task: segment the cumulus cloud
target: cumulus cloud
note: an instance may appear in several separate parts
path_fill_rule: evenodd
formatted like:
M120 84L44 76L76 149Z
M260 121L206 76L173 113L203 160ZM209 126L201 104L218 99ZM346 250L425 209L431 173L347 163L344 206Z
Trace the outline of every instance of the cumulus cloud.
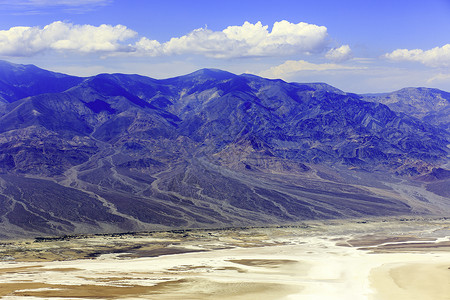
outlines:
M326 53L325 57L330 60L337 62L340 62L348 60L352 58L352 53L351 49L349 45L343 45L340 47L331 49Z
M206 28L202 28L194 30L185 36L172 38L164 44L144 37L135 45L137 54L145 55L198 54L218 58L242 57L257 56L280 56L298 53L304 53L319 52L323 50L327 43L327 28L323 26L319 26L301 22L296 24L285 21L275 22L270 32L267 25L262 25L260 21L255 24L246 22L241 26L230 26L222 31L213 31Z
M219 58L239 56L244 54L245 49L243 49L244 44L236 40L228 39L226 35L222 32L217 32L201 28L202 29L197 29L184 36L176 38L172 38L167 42L163 43L158 50L157 52L165 55L182 54L196 54ZM143 55L152 55L152 52L146 51ZM139 47L136 51L140 52Z
M35 27L13 27L8 30L0 30L0 55L13 56L30 56L46 50L69 51L74 51L83 53L98 52L128 51L127 46L120 43L137 35L137 33L122 25L113 26L109 25L101 25L97 27L89 25L75 25L58 21L50 24L43 28Z
M364 67L359 67L347 66L339 64L331 63L316 64L312 63L302 60L296 61L292 60L288 60L282 64L261 72L257 75L264 77L271 78L278 78L287 79L297 73L304 71L319 71L342 70L353 70L364 69Z
M428 66L437 67L446 67L450 66L450 44L446 44L446 45L428 50L416 49L411 50L405 49L398 49L390 53L384 55L387 59L395 61L410 61L419 62Z
M103 51L113 55L132 52L136 55L153 56L191 54L217 58L277 56L314 53L322 52L328 44L326 27L301 22L296 24L285 21L275 22L271 30L260 22L253 24L246 22L241 26L230 26L221 31L215 31L205 28L196 29L186 35L179 37L174 37L164 43L144 37L133 43L126 44L123 42L134 37L138 34L122 25L113 26L109 25L102 25L97 27L89 25L75 25L62 22L55 22L42 28L36 27L13 27L8 30L0 31L0 54L15 56L31 55L45 50L74 51L86 53Z

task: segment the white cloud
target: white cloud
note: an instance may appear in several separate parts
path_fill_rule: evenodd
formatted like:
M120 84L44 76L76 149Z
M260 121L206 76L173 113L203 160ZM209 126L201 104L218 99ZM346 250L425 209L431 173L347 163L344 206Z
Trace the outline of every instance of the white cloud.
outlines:
M196 54L219 58L239 56L244 51L243 47L245 42L243 43L236 40L229 39L223 32L217 32L201 28L203 29L196 29L187 35L177 38L172 38L167 42L162 44L160 48L160 53L165 55L180 54ZM151 52L145 52L144 55L151 54Z
M352 58L352 53L351 49L349 45L343 45L340 47L331 49L326 53L325 57L330 60L337 62L340 62L348 60Z
M126 46L119 42L135 37L136 33L122 25L113 26L109 25L101 25L97 27L89 25L75 25L58 21L50 24L43 28L35 27L13 27L8 30L0 30L0 55L13 56L30 56L40 52L48 50L67 51L74 51L83 53L98 52L129 51Z
M153 56L159 56L163 54L161 45L158 41L154 40L151 40L145 37L143 37L137 42L136 43L133 48L137 50L138 52L145 53L148 55ZM131 44L130 47L132 47Z
M138 56L160 56L190 54L216 58L278 56L297 54L305 54L322 52L327 44L327 27L304 23L293 24L287 21L274 22L271 32L270 30L259 22L253 24L246 22L241 26L230 26L222 31L215 31L205 28L196 29L186 35L179 37L174 37L164 43L144 37L134 43L127 44L123 42L137 36L136 32L122 25L113 26L109 25L94 26L88 25L77 25L61 22L55 22L42 28L36 27L13 27L8 30L0 31L0 55L19 56L33 55L45 50L74 51L83 53L100 52L106 52L110 55L115 55L132 52Z
M446 44L446 45L428 50L416 49L411 50L405 49L398 49L390 53L385 54L385 58L395 61L412 61L419 62L428 66L437 67L446 67L450 66L450 44Z
M197 29L182 37L175 37L164 43L160 43L154 40L150 40L144 37L135 45L137 54L154 56L159 55L188 54L196 54L218 58L242 57L257 56L280 56L299 53L321 52L327 44L327 28L323 26L319 26L300 22L296 24L285 21L275 22L270 32L267 25L263 26L260 21L255 24L246 22L241 26L230 26L222 31L213 31L206 28Z
M264 77L271 78L275 78L288 79L293 76L301 72L308 71L316 71L323 72L321 71L342 70L359 70L366 69L366 67L358 67L346 66L332 63L318 64L311 63L303 60L288 60L280 65L270 68L259 73L258 75Z
M359 67L347 66L339 64L331 63L316 64L312 63L302 60L296 61L292 60L288 60L282 64L268 69L259 73L260 76L270 78L276 78L287 79L295 75L300 72L307 71L319 71L342 70L358 70L365 69L365 67Z

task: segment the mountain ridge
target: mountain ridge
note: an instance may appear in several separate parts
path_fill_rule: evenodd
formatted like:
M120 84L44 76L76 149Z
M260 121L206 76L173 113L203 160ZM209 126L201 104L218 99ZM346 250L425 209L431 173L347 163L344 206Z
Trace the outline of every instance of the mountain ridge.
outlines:
M421 87L416 88L408 87L389 93L363 95L363 100L377 102L385 104L394 111L405 113L434 125L438 125L448 131L450 128L450 121L448 117L450 113L450 93L438 89Z
M379 97L346 93L324 83L289 83L246 74L238 75L215 69L202 69L187 75L159 80L139 75L104 74L83 78L69 76L64 85L53 75L39 76L31 85L47 81L40 89L26 89L24 93L11 81L0 76L0 82L16 92L0 108L0 224L5 236L106 232L162 228L228 226L295 223L305 219L340 218L372 216L444 214L450 210L446 194L449 134L443 123L435 123L433 106L420 118L398 106L394 111ZM65 206L74 208L70 214L64 211ZM23 74L25 78L33 78L33 73Z

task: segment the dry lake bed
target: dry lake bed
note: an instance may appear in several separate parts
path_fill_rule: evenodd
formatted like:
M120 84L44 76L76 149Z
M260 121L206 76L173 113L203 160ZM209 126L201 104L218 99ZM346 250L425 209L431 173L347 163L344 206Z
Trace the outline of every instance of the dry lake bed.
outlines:
M294 226L258 228L244 228L205 230L179 230L163 232L134 233L106 235L84 235L55 238L0 242L0 299L226 299L309 299L344 299L417 300L430 299L437 300L450 299L450 219L406 219L313 221Z

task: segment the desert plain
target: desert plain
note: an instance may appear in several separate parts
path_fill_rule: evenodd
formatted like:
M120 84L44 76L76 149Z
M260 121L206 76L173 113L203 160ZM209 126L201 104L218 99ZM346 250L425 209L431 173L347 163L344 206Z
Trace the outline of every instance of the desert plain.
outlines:
M168 231L53 237L14 241L0 241L0 299L227 299L265 299L305 300L326 299L411 300L428 299L439 300L450 299L450 218L391 218L379 219L311 221L289 226L279 226L206 229L183 229Z

